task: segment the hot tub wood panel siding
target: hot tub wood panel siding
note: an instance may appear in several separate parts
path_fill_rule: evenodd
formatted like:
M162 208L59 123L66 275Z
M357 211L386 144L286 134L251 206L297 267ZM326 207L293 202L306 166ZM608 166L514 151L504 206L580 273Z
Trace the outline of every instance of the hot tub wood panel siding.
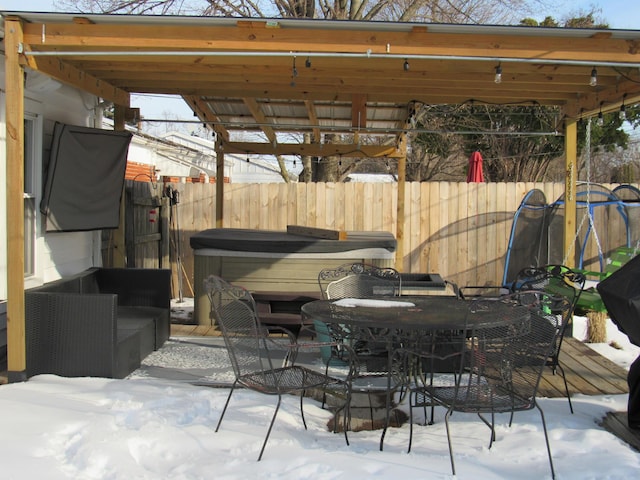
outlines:
M364 262L383 267L393 267L393 259L379 259L365 258L361 255L355 255L351 258L322 258L316 259L294 258L256 258L247 253L247 257L228 257L197 255L197 251L194 260L195 292L196 297L194 303L194 319L201 325L211 325L209 314L210 307L206 293L203 289L204 279L211 274L217 275L232 283L242 286L253 292L314 292L319 291L317 279L320 269L336 267L345 263Z

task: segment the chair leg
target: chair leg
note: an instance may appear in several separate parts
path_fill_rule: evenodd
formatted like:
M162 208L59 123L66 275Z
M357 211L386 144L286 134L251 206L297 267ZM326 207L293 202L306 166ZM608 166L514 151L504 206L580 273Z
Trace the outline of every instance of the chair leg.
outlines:
M547 451L548 453L549 461L552 477L555 480L555 472L553 464L551 451L550 446L546 424L544 413L536 401L536 407L540 413L544 432Z
M351 398L349 398L348 402L345 407L344 419L344 423L345 437L347 431L350 430L351 426Z
M566 394L568 401L570 409L571 414L575 413L574 412L570 396L568 385L563 367L558 363L557 367L563 379L565 387Z
M446 412L445 417L445 424L449 449L451 466L452 470L452 475L456 476L454 459L451 439L450 432L449 422L449 418L452 412L451 408Z
M229 393L219 419L216 427L215 432L218 432L220 426L223 418L225 414L230 401L232 395L236 385L236 382L234 382Z
M496 437L495 434L495 415L492 411L491 416L491 421L489 422L481 413L477 413L478 417L488 426L491 432L490 438L489 449L492 447L492 443L494 442Z
M302 421L304 426L305 430L307 430L307 426L305 417L304 413L303 404L303 400L305 393L305 391L303 390L300 395L300 409Z
M385 416L385 422L382 431L379 444L379 450L383 452L384 441L386 434L390 421L390 406L387 401ZM371 422L372 426L375 423L374 416L373 406L370 398L370 394L368 394L369 398L369 406Z
M272 419L270 424L264 441L260 452L257 461L260 461L262 457L271 432L273 426L280 407L282 398L281 395L278 395L278 400Z
M334 434L337 430L337 426L340 412L343 411L343 428L346 445L349 446L350 444L348 437L348 432L349 424L348 420L349 412L349 407L350 399L348 396L346 403L341 407L336 410L334 416Z
M409 394L409 438L407 454L411 452L412 443L413 427L413 413L412 398L415 394L411 392Z

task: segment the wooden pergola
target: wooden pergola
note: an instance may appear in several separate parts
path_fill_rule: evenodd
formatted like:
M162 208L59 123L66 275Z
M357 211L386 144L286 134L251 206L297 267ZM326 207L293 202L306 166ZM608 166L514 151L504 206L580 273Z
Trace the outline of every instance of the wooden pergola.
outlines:
M420 105L483 104L559 106L563 115L558 129L565 135L566 173L565 251L575 236L576 121L640 101L640 31L465 25L279 19L61 14L51 13L4 12L6 79L7 170L8 305L9 375L18 380L25 369L23 220L24 72L29 68L95 95L116 105L116 129L123 129L132 93L176 94L182 96L199 120L216 134L219 172L226 153L325 156L335 155L397 158L399 176L397 218L398 259L402 260L406 136L413 130L415 112ZM222 225L223 175L217 175L216 223ZM324 135L333 133L348 134L351 144L325 144ZM247 142L241 134L251 133L260 140ZM374 144L362 140L373 136L381 138ZM502 74L502 83L494 82L498 69Z

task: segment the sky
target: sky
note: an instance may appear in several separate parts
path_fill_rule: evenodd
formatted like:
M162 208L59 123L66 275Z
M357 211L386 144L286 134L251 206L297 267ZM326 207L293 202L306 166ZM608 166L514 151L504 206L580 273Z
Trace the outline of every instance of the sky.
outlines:
M214 430L229 390L225 388L197 387L149 374L153 371L179 369L205 374L213 366L228 382L228 360L224 348L197 347L184 337L175 337L145 360L144 367L122 380L99 378L66 378L50 375L38 375L25 382L0 386L0 462L2 479L145 480L219 480L270 479L358 480L408 478L451 479L498 479L543 480L551 478L539 413L535 410L516 413L513 425L508 427L508 414L497 415L497 440L488 450L489 430L474 414L455 413L450 420L457 475L452 477L442 409L437 409L433 426L415 425L412 452L407 454L408 424L388 430L384 451L379 450L380 431L350 432L350 447L345 444L343 435L330 432L326 425L332 414L311 398L304 401L308 431L301 426L298 397L285 396L261 463L256 460L275 406L275 398L240 389L235 393L218 433ZM640 468L640 454L597 424L609 411L626 411L627 395L595 396L572 395L575 413L570 415L566 398L539 399L546 419L557 480L625 480L636 477ZM600 344L593 346L626 368L640 351L609 322L609 341L616 340L621 350ZM584 335L586 321L578 316L573 334ZM421 409L414 409L417 422L423 422Z
M560 7L556 9L550 9L548 13L558 19L570 14L581 11L588 11L595 7L595 9L602 8L602 17L609 23L611 28L628 29L640 29L640 2L633 0L561 0L555 3ZM0 0L0 10L31 11L54 11L53 4L55 0ZM546 12L543 16L547 16Z

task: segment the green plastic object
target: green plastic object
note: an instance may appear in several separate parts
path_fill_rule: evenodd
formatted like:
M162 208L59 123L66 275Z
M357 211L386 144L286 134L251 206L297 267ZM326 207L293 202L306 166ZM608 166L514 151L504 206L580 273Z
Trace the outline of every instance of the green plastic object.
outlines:
M633 258L640 252L640 248L636 247L619 247L613 251L605 267L603 272L587 271L582 271L588 279L600 281L606 278L616 271ZM593 286L582 291L576 306L576 310L583 311L606 312L607 310L595 286Z

